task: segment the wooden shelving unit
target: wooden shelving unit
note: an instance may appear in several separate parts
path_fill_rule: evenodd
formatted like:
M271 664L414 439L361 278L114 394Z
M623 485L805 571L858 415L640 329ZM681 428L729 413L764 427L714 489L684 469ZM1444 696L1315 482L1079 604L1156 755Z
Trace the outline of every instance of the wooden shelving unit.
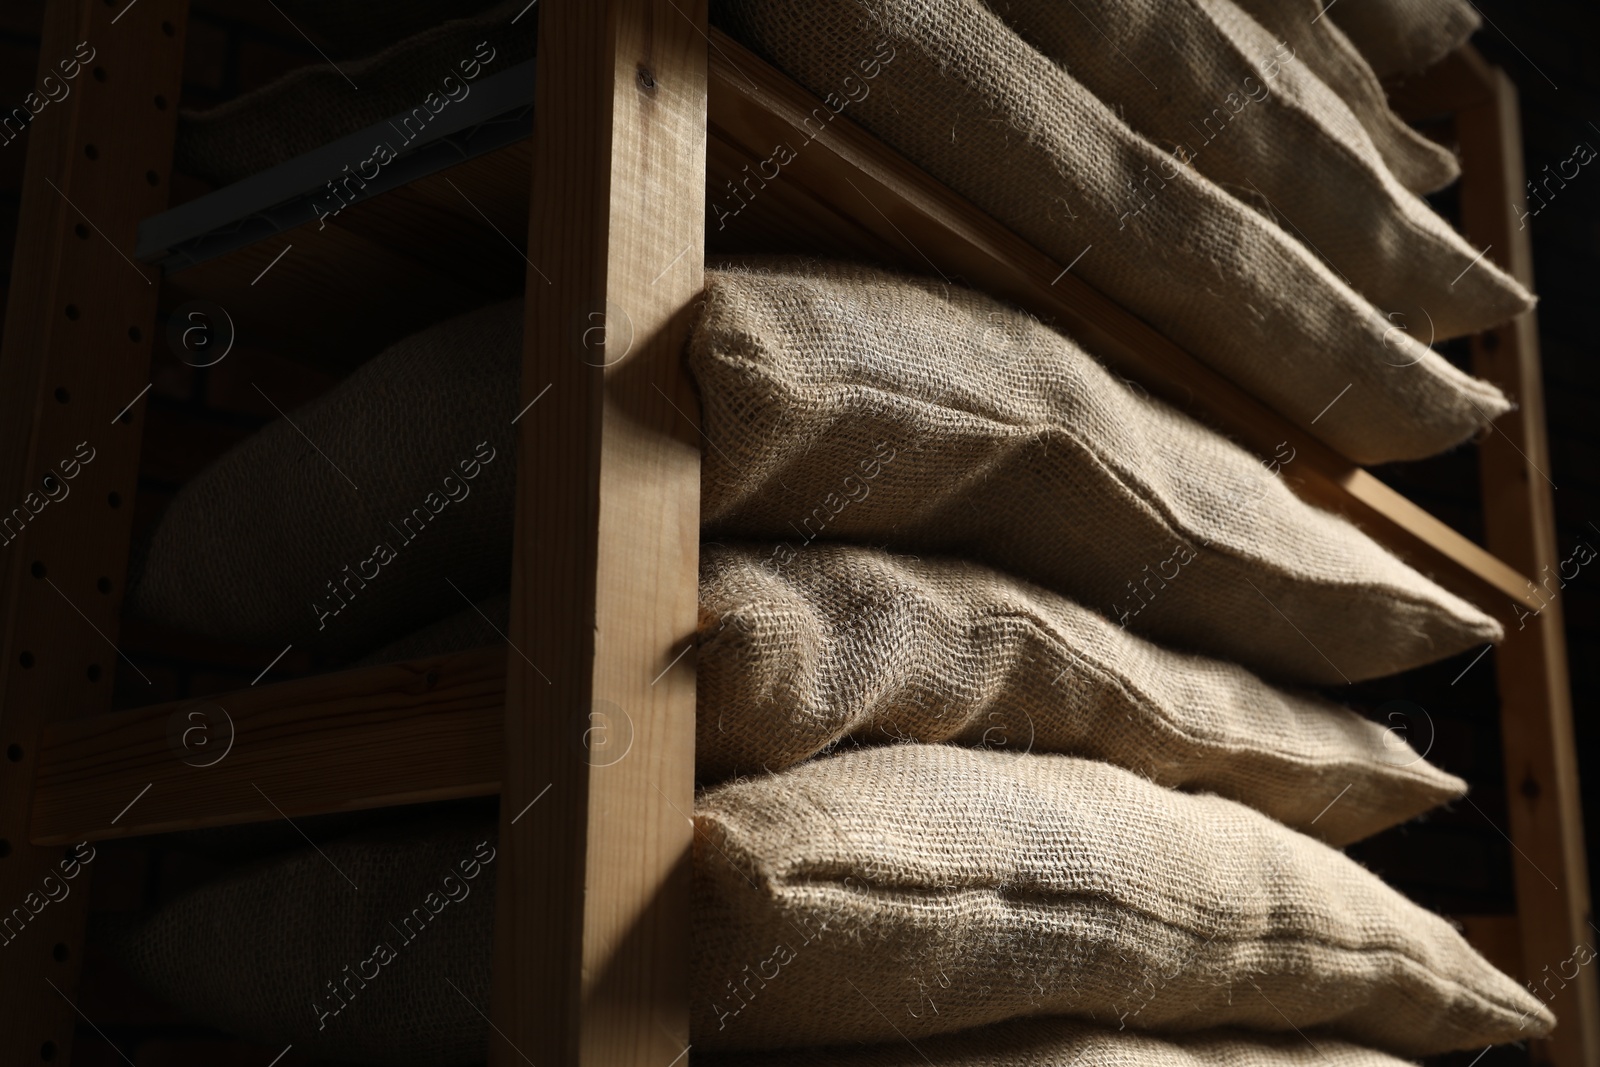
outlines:
M41 52L45 69L88 39L105 74L42 113L33 127L0 374L0 506L23 500L49 465L84 442L95 451L64 502L44 508L0 555L4 640L0 678L0 906L24 899L75 842L497 793L503 810L490 1062L664 1067L688 1049L687 922L693 771L693 666L699 521L698 407L680 356L708 255L766 247L861 256L977 286L1052 321L1125 374L1266 455L1285 440L1296 449L1297 492L1352 519L1407 561L1507 622L1508 640L1497 650L1518 917L1463 917L1468 935L1499 963L1530 978L1589 938L1587 884L1559 603L1519 630L1516 613L1541 606L1528 581L1556 558L1533 316L1476 338L1475 367L1520 403L1480 444L1488 545L1475 545L1242 391L841 116L815 141L800 127L817 100L706 23L704 0L541 0L534 134L351 207L327 230L303 225L166 278L134 258L139 223L166 210L175 110L183 58L186 0L51 0ZM205 769L175 759L166 734L177 703L110 713L109 687L85 680L84 664L114 657L157 305L210 298L336 362L480 300L519 255L527 299L522 404L549 392L520 428L510 650L502 648L248 687L217 698L236 726L231 757ZM1462 148L1464 221L1473 240L1526 282L1530 257L1509 205L1522 183L1514 88L1467 51L1408 88L1401 104L1418 114L1453 116ZM87 892L44 910L6 951L0 1010L0 1065L70 1062ZM1600 1062L1600 991L1591 967L1555 994L1561 1026L1535 1058L1564 1067ZM796 136L812 141L724 233L706 222L704 196ZM595 713L628 720L631 752L616 763L591 758L580 742ZM296 247L263 288L250 283L287 243Z

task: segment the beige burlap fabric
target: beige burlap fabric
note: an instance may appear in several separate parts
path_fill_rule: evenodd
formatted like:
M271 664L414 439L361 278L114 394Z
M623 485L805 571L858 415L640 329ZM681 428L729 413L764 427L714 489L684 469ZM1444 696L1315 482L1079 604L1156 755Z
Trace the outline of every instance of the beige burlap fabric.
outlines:
M846 737L862 742L945 741L1009 751L1067 752L1125 766L1162 785L1220 793L1338 845L1369 835L1464 793L1466 783L1429 765L1401 739L1371 721L1320 698L1273 688L1237 665L1159 648L1061 596L965 560L919 560L867 548L818 544L799 552L785 568L772 567L770 547L704 545L702 552L696 765L703 780L791 767Z
M703 396L703 526L710 536L782 538L791 548L821 537L964 555L1044 584L1163 644L1233 660L1274 679L1338 683L1401 671L1499 638L1499 624L1395 559L1344 519L1311 507L1241 448L1165 404L1141 395L1058 333L980 293L854 265L766 260L751 269L709 271L704 312L690 340L690 362Z
M367 58L338 64L318 63L298 68L264 87L204 111L179 113L174 167L220 186L231 183L406 112L412 123L399 126L384 141L391 153L399 153L436 122L447 121L470 96L476 82L534 57L536 21L526 18L513 27L510 22L526 1L507 0L484 12L432 26ZM347 161L350 174L372 178L384 163L375 144ZM348 174L342 170L326 175L330 181L343 182ZM329 193L330 210L339 202Z
M274 0L275 4L296 27L317 36L328 44L335 56L363 56L380 50L398 41L433 28L449 20L470 17L490 6L493 0ZM510 12L514 16L520 7Z
M1020 38L979 0L777 0L749 4L723 1L713 6L724 25L820 97L816 122L824 125L838 108L920 166L1227 377L1359 463L1427 456L1462 442L1508 406L1500 391L1461 372L1367 302L1298 240L1191 168L1173 169L1171 154L1134 131L1073 77ZM862 82L861 63L879 64L877 78ZM714 219L725 209L713 196Z
M1026 1015L1069 1015L1108 1027L1176 1033L1227 1025L1292 1036L1291 1026L1409 1055L1540 1036L1552 1021L1540 1002L1488 967L1443 920L1410 904L1345 856L1226 799L1171 792L1109 765L1066 757L916 745L861 749L703 793L697 801L691 999L696 1050L915 1039ZM495 830L489 821L369 832L271 861L208 884L108 939L110 949L139 982L197 1019L278 1047L290 1042L307 1055L372 1063L440 1067L481 1061L489 1031L471 1005L486 1004L492 933ZM1180 1038L1180 1047L1206 1049L1208 1039Z
M1100 759L1137 771L1161 785L1226 795L1335 845L1361 839L1465 793L1466 783L1429 765L1397 733L1317 696L1274 688L1235 664L1165 650L1065 598L973 562L906 557L859 546L817 544L802 550L784 568L773 566L772 546L712 544L702 546L697 666L696 773L702 782L788 768L840 743L949 742L1012 751L1062 752ZM368 657L367 662L387 662L495 644L506 629L507 597L497 596L409 636Z
M1410 903L1346 856L1225 798L1172 792L1109 764L1063 756L1017 755L945 746L901 745L857 750L709 791L696 802L692 1009L696 1048L761 1048L848 1042L910 1040L1021 1016L1061 1015L1153 1032L1235 1026L1281 1033L1318 1027L1335 1036L1403 1055L1419 1055L1541 1036L1554 1022L1541 1002L1479 957L1445 920Z
M1371 136L1396 178L1410 190L1424 194L1442 188L1459 176L1460 168L1453 154L1411 129L1389 108L1386 94L1376 75L1353 44L1331 17L1322 17L1323 0L1235 0L1238 4L1279 40L1289 42L1297 59L1344 99Z
M745 1052L704 1053L696 1062L704 1067L926 1067L930 1062L938 1067L1408 1067L1408 1061L1320 1034L1310 1040L1297 1034L1273 1035L1230 1030L1159 1036L1115 1027L1097 1027L1062 1018L1023 1019L910 1043L898 1040L882 1044Z
M1464 0L1348 0L1339 4L1340 9L1330 15L1378 76L1385 78L1421 71L1431 66L1462 45L1482 24L1476 8Z
M356 654L413 629L509 583L515 462L512 450L521 361L522 301L514 301L446 321L398 343L362 366L331 392L265 428L220 458L180 491L131 568L129 612L225 640Z
M1173 155L1162 175L1172 175L1185 159L1233 195L1260 208L1306 245L1369 301L1425 341L1473 333L1506 320L1532 307L1532 296L1510 276L1486 261L1429 206L1396 181L1363 127L1344 101L1231 0L998 0L994 5L1019 34L1066 69L1139 132ZM1111 50L1101 32L1118 44ZM1159 192L1160 175L1149 187Z
M484 1062L489 1032L478 1009L488 1010L496 869L497 825L492 820L467 822L432 820L327 842L239 870L190 892L141 922L105 931L106 946L140 984L200 1022L280 1049L288 1043L310 1058L410 1067L451 1067Z

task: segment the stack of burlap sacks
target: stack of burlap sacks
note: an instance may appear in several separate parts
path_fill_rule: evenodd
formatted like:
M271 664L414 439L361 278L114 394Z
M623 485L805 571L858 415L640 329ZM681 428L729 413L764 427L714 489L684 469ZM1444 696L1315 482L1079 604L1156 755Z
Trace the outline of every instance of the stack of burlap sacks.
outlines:
M1491 967L1442 919L1407 901L1337 849L1459 797L1467 787L1379 725L1305 688L1388 676L1499 639L1499 624L1393 557L1350 523L1293 495L1294 451L1261 460L1102 367L1066 336L976 291L852 264L759 257L712 268L688 357L702 396L704 438L691 998L693 1056L755 1067L826 1061L867 1065L1376 1065L1545 1035L1555 1022L1541 1002ZM1365 54L1387 75L1419 68L1459 43L1475 22L1455 0L1347 0L1360 51L1315 4L1275 0L990 0L729 0L717 21L810 89L1057 258L1208 362L1347 455L1370 462L1427 456L1461 442L1508 405L1499 391L1454 369L1409 328L1427 321L1438 338L1478 330L1528 308L1532 297L1469 248L1414 195L1451 179L1454 161L1395 120ZM523 308L511 303L438 325L374 358L331 393L241 445L184 488L134 563L129 609L223 639L311 647L358 662L382 662L498 642L505 625ZM433 815L339 838L233 871L114 935L123 962L152 990L218 1027L327 1058L436 1067L485 1057L496 820Z

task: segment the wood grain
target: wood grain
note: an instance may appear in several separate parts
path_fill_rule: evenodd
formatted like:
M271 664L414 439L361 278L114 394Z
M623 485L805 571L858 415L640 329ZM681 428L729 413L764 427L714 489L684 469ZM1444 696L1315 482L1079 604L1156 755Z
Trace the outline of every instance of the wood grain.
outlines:
M721 253L781 250L876 260L973 284L1054 322L1123 372L1265 456L1287 440L1297 451L1288 480L1306 499L1349 517L1414 566L1510 622L1509 600L1536 607L1521 574L1244 392L1040 252L840 116L740 212L706 230L706 247ZM271 336L291 336L318 365L349 365L420 324L417 309L461 310L499 294L506 269L520 269L519 253L500 236L526 233L525 185L533 157L532 142L521 142L350 208L323 233L312 223L283 237L297 246L258 287L248 284L282 247L277 241L256 245L175 278L174 298L230 298L244 327ZM805 90L720 32L713 31L706 193L713 197L782 142L801 143L811 137L801 124L817 103ZM1454 59L1441 68L1452 76L1446 90L1432 91L1426 81L1409 87L1421 106L1436 109L1465 83ZM286 303L298 309L292 319L277 313Z
M40 730L48 723L108 709L123 575L125 571L143 407L133 403L146 386L158 288L152 273L130 262L138 220L165 208L182 58L185 0L53 0L46 9L36 86L60 96L40 109L29 133L4 342L0 349L0 516L33 515L9 530L0 552L0 765L0 907L7 916L39 895L45 875L59 875L63 849L29 844L30 795ZM19 1065L70 1057L76 1015L70 1005L81 957L89 865L69 897L41 909L5 946L0 992L0 1065ZM42 501L47 490L58 499L34 508L26 500ZM112 421L132 403L128 422ZM113 492L121 494L122 507L110 507Z
M1529 312L1508 324L1473 339L1473 372L1499 385L1518 404L1480 445L1480 465L1486 545L1498 556L1542 584L1539 611L1521 616L1496 654L1502 737L1524 976L1539 984L1554 974L1555 984L1538 987L1561 1022L1551 1039L1534 1045L1534 1062L1564 1066L1600 1063L1600 980L1593 966L1577 968L1576 978L1565 978L1576 945L1594 945L1568 668L1561 591L1572 571L1557 536L1535 313ZM1522 142L1515 89L1505 74L1468 49L1457 54L1445 72L1459 82L1468 71L1482 88L1484 101L1456 111L1455 124L1462 158L1461 209L1466 234L1502 267L1532 289L1532 254L1528 231L1520 226L1517 205L1523 202Z
M692 662L685 656L696 626L699 519L699 439L683 353L693 306L702 288L706 62L705 0L541 0L522 393L517 497L500 844L490 1058L493 1065L669 1067L688 1051L688 901L695 709Z
M1458 923L1466 940L1495 967L1520 981L1525 980L1520 923L1518 916L1511 915L1464 915L1452 916L1453 921Z
M166 283L162 304L168 309L192 300L208 300L226 307L239 333L278 344L309 365L338 372L350 370L394 342L444 318L521 294L525 265L520 244L525 234L531 143L524 140L348 207L325 225L316 220L172 275Z
M39 844L60 844L497 793L502 770L505 687L504 646L341 672L48 725L39 736L31 837Z
M730 38L713 31L709 124L718 147L711 164L725 168L707 181L712 190L738 175L743 163L770 155L775 144L805 145L726 228L750 226L760 241L782 240L786 248L821 252L833 240L847 252L865 249L906 270L938 274L1006 299L1053 323L1107 363L1264 456L1286 441L1295 449L1295 460L1284 469L1288 484L1310 502L1345 515L1409 563L1493 613L1508 619L1508 599L1533 604L1519 573L1197 360L1152 328L840 115L815 140L803 124L820 101ZM735 237L720 237L718 244L735 250L749 247Z

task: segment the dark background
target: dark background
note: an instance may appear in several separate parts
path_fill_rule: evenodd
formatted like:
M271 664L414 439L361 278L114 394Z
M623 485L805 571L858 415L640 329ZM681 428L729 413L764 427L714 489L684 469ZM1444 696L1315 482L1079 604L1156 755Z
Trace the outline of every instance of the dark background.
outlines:
M1381 718L1403 698L1428 711L1428 728L1413 725L1411 738L1435 762L1473 782L1472 805L1456 805L1355 847L1351 852L1424 905L1459 914L1506 914L1513 910L1510 848L1503 835L1505 798L1492 654L1452 686L1472 654L1422 670L1332 694L1363 703ZM1600 350L1588 314L1597 304L1594 282L1600 275L1600 160L1595 160L1529 220L1535 256L1535 276L1560 554L1565 559L1577 541L1600 538ZM1600 148L1600 10L1574 0L1477 0L1487 22L1473 42L1493 62L1506 69L1519 88L1529 176L1570 157L1579 141ZM274 416L238 374L244 362L236 359L207 372L157 359L141 468L138 525L148 525L175 490L208 460ZM266 0L195 0L190 23L183 105L204 108L318 57ZM276 1051L243 1048L131 992L93 953L86 961L81 1006L142 1067L267 1063ZM1592 884L1600 884L1600 729L1591 713L1600 694L1600 567L1584 569L1563 592ZM96 912L126 911L159 899L208 874L179 852L131 848L105 850L93 888ZM226 649L203 655L164 634L124 636L168 699L243 686L259 664L258 656L231 663ZM1473 448L1438 459L1375 472L1459 530L1481 540L1482 521ZM0 101L9 108L33 88L44 0L0 0ZM0 318L4 310L27 139L0 146ZM254 351L248 373L291 406L320 392L332 380L297 365L286 352ZM92 1031L82 1030L74 1060L81 1067L124 1062ZM1508 1050L1478 1064L1517 1063L1520 1054ZM279 1067L301 1067L308 1062L291 1053ZM1448 215L1453 201L1447 192L1437 203Z
M1537 215L1530 217L1547 410L1560 551L1564 556L1577 540L1595 538L1600 521L1600 351L1594 319L1600 278L1600 171L1587 167ZM1589 3L1542 0L1493 0L1479 3L1488 23L1473 41L1485 55L1508 72L1519 89L1525 144L1525 166L1530 177L1570 156L1579 141L1600 150L1600 9ZM1600 727L1592 713L1600 700L1600 573L1582 573L1564 592L1573 699L1588 827L1591 885L1599 884L1600 833Z

